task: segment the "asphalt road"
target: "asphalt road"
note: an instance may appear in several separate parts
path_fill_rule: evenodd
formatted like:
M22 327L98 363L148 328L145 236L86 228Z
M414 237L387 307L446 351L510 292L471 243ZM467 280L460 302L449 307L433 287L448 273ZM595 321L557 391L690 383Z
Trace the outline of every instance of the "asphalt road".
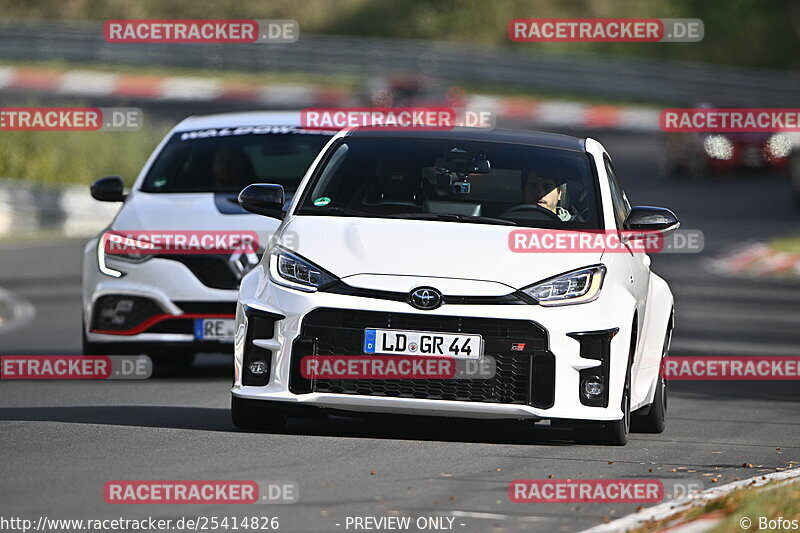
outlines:
M345 531L346 516L453 516L455 531L576 531L635 510L636 504L516 504L509 501L506 490L511 480L530 478L652 478L702 482L708 486L782 469L800 459L800 419L796 416L800 391L794 382L672 382L667 430L661 435L634 434L626 447L577 446L556 430L471 422L369 421L342 418L292 421L287 431L277 434L238 434L228 418L230 367L221 355L201 359L192 369L144 381L84 382L0 382L0 516L79 518L214 516L279 516L282 532ZM800 214L791 204L785 179L759 174L695 183L659 177L657 167L658 139L649 135L598 135L612 155L633 204L668 206L676 212L686 228L704 230L707 250L699 255L657 255L652 268L668 280L676 294L677 318L672 355L796 355L800 337L800 284L728 278L712 272L708 261L739 243L798 230ZM77 354L80 350L80 241L64 241L0 247L0 286L34 304L35 321L0 336L0 354ZM117 506L103 503L103 483L117 479L216 479L291 480L299 483L300 501L292 505L250 506Z

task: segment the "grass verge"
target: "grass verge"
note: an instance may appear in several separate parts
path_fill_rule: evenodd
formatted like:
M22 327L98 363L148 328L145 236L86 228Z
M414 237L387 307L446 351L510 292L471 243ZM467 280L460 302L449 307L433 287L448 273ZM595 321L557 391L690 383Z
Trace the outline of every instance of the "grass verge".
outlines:
M140 130L125 132L3 132L0 136L0 177L11 177L47 185L86 184L99 177L114 174L121 175L130 185L157 144L170 129L168 124L146 124Z
M800 481L794 481L790 483L773 482L757 487L748 487L736 490L726 495L708 502L701 506L690 509L681 514L628 531L628 533L650 533L659 531L673 524L696 520L707 515L721 516L721 520L707 533L740 533L744 531L789 531L793 528L779 527L775 528L763 527L759 528L761 517L767 520L796 520L800 524ZM749 527L742 526L749 523Z
M770 241L769 245L773 250L781 252L800 255L800 235L796 235L794 236L790 236L777 238Z
M781 531L795 529L782 527L773 528L769 527L760 527L760 521L762 517L767 520L786 519L800 523L800 482L797 481L789 484L770 484L756 488L743 489L709 504L705 507L705 512L719 511L725 514L723 520L708 533L740 533L744 530L761 531ZM750 527L744 529L742 525L744 519L749 520Z

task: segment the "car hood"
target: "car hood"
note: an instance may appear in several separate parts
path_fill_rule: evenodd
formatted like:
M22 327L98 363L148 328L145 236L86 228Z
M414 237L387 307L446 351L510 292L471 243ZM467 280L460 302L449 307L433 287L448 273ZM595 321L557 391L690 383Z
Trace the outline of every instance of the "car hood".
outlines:
M450 278L497 282L518 289L561 273L600 262L603 252L581 253L515 253L509 250L508 235L515 227L507 226L452 222L358 218L353 217L298 216L291 219L284 228L284 242L292 242L292 250L341 278L363 274L376 274Z
M235 202L236 194L196 193L149 193L135 192L125 203L112 224L112 229L118 230L141 231L187 230L241 231L248 230L261 232L275 230L279 224L279 220L245 212Z

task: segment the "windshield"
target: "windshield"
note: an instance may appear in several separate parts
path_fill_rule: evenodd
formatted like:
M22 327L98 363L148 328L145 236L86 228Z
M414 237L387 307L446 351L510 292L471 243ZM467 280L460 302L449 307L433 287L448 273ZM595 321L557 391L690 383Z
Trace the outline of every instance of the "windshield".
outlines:
M183 193L206 192L237 193L250 183L273 183L282 185L288 194L294 192L310 164L331 137L331 132L308 131L289 126L270 126L229 129L212 129L190 132L179 132L173 135L161 152L146 177L141 188L143 192Z
M602 218L591 161L586 153L505 143L432 139L350 139L337 146L323 169L307 187L296 214L402 218L572 229L598 229Z

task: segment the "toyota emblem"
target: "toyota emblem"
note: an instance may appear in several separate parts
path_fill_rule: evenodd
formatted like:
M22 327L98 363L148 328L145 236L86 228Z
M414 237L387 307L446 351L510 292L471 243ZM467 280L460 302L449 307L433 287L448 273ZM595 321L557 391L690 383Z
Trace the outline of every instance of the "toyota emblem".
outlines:
M424 310L430 310L438 308L442 303L442 294L436 289L429 287L420 287L411 291L409 295L408 302L411 305L416 308Z

